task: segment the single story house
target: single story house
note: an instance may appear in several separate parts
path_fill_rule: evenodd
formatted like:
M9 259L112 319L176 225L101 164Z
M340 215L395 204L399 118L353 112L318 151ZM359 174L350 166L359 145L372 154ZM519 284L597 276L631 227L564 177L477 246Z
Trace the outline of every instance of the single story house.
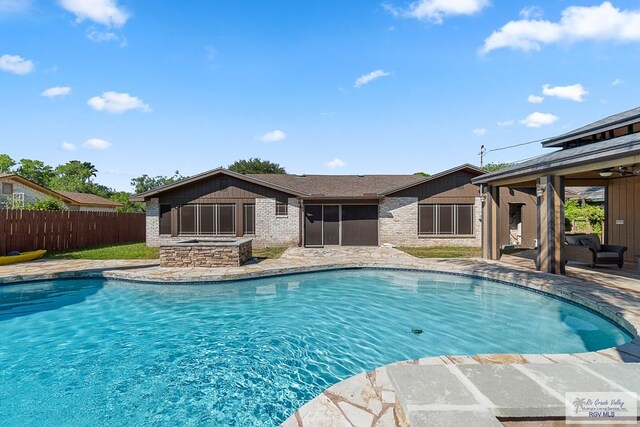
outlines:
M115 212L117 208L122 207L122 204L96 195L83 193L51 190L20 176L16 174L0 174L0 208L7 206L19 208L23 208L41 199L52 198L58 199L62 201L66 209L74 211L88 211Z
M130 200L146 202L147 224L147 245L154 246L197 236L251 236L256 247L279 246L295 246L318 247L335 245L352 246L376 246L384 244L411 246L429 246L452 245L480 247L481 241L481 199L478 186L472 184L471 179L484 173L483 169L467 164L427 177L415 175L303 175L281 174L239 174L220 167L166 186L133 196Z
M565 272L566 251L564 202L566 196L565 187L604 187L605 222L603 244L626 246L625 261L640 259L640 107L610 116L558 136L545 140L542 147L554 149L553 152L522 162L501 170L474 178L473 183L483 186L485 196L482 246L484 257L497 260L500 256L500 228L505 210L504 189L516 188L527 188L535 192L537 209L536 229L538 245L537 269L547 272L561 274Z

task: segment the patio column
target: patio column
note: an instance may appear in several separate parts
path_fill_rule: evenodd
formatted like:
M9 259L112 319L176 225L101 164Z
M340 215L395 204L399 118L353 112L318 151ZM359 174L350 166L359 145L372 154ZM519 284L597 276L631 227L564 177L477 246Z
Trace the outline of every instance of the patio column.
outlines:
M485 194L485 201L484 205L482 226L483 230L482 246L483 252L483 258L488 259L497 260L500 258L499 235L499 222L500 200L500 187L488 185Z
M565 274L565 218L564 205L565 189L564 176L549 175L538 178L536 187L537 199L537 226L538 250L536 262L536 267L540 271L556 274Z

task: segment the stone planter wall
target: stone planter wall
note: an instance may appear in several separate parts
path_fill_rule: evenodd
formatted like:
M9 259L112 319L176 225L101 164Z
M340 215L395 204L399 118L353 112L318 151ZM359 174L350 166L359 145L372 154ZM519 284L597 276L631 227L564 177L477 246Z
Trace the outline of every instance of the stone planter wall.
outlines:
M198 244L190 246L184 243L177 245L162 245L160 249L160 263L161 267L206 267L210 268L221 267L236 267L243 264L252 258L252 242L249 240L236 245L226 245L222 246Z

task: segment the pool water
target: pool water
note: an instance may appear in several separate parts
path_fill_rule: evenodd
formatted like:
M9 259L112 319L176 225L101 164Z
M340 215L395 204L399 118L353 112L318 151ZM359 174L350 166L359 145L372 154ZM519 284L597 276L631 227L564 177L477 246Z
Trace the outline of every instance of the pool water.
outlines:
M558 353L591 351L623 344L632 337L606 320L574 305L512 286L472 278L404 271L374 270L343 270L260 279L226 284L194 285L146 284L104 280L51 281L0 287L0 418L3 426L156 425L277 426L300 406L339 380L390 362L446 354L509 353Z

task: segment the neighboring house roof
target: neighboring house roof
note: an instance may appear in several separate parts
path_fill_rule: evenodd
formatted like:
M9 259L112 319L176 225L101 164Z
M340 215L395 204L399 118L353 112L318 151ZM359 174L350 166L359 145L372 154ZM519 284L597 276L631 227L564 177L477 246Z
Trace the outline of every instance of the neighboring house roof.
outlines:
M596 202L604 202L605 198L605 192L604 187L598 186L591 187L567 187L565 190L565 199L573 199L589 201Z
M55 198L60 198L64 202L68 204L74 204L73 200L72 200L49 189L31 181L16 174L8 174L0 174L0 178L7 178L20 183L35 190L39 192Z
M638 107L627 111L612 115L579 128L550 139L545 140L542 145L545 147L561 147L563 143L574 140L594 134L610 130L640 121L640 107Z
M571 166L576 166L596 161L601 161L629 156L640 155L640 132L572 148L560 150L522 162L501 170L474 178L472 182L476 184L483 184L499 180L549 172L562 167Z
M122 204L99 196L93 194L85 193L72 192L55 190L55 193L57 193L76 202L78 204L84 206L107 207L111 207L115 208L124 206Z
M416 175L303 175L281 174L239 174L222 168L218 168L160 188L132 196L130 200L141 201L167 191L220 174L224 174L303 198L313 199L370 198L377 198L439 178L446 175L466 169L478 174L485 172L481 169L469 164L465 164L449 170L427 177Z
M114 208L124 206L121 204L93 194L63 191L51 190L16 174L8 174L0 174L0 178L8 178L49 196L52 197L61 199L66 204L74 206L99 207L112 207Z

